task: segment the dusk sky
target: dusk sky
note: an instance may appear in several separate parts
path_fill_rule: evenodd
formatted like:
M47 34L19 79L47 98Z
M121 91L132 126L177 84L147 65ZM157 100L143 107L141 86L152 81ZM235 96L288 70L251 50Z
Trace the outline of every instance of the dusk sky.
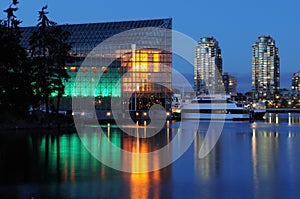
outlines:
M284 1L274 0L253 0L249 1L233 0L216 0L212 1L206 0L173 1L161 0L142 1L138 0L126 1L111 1L89 0L82 1L66 0L61 1L53 0L20 0L19 10L16 14L19 19L23 21L22 26L32 26L36 25L38 15L37 11L44 5L48 4L49 18L59 24L64 24L120 21L127 20L151 19L173 17L173 29L187 35L196 40L204 36L213 36L218 40L222 50L223 62L223 71L228 72L233 75L237 76L239 84L238 89L241 92L245 92L251 89L251 65L252 45L256 40L259 35L270 35L276 40L276 44L279 49L281 78L281 86L290 89L291 85L291 78L292 74L300 69L300 28L299 24L300 14L300 4L299 0L288 0ZM174 62L174 67L181 71L192 74L193 70L191 66L177 65ZM0 7L2 10L8 7L10 1L0 1ZM0 19L6 16L2 13Z

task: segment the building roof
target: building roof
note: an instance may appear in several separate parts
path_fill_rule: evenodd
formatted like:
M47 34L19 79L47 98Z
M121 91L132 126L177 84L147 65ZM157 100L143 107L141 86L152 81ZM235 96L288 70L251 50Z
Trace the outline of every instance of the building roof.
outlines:
M137 28L155 27L162 28L172 29L172 18L166 18L164 19L141 20L131 21L110 22L98 23L74 24L58 25L64 30L70 32L70 36L69 37L68 42L72 45L73 49L84 49L85 52L90 51L102 42L108 38L121 32ZM37 27L22 27L21 29L22 33L21 44L24 48L29 49L29 44L30 38L33 32L37 30ZM71 52L74 53L79 53L77 52Z

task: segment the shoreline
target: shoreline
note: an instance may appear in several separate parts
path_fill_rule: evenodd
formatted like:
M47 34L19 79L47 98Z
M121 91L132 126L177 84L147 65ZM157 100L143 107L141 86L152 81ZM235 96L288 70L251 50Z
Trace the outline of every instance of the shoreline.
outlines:
M44 114L38 117L34 115L30 115L25 117L26 118L19 118L15 116L11 115L7 116L5 121L0 123L0 132L6 131L9 130L50 130L55 129L72 130L76 130L75 127L74 123L73 118L63 115L58 115L54 114L44 115Z
M0 123L0 133L2 133L6 131L29 130L57 130L65 132L76 132L76 128L72 117L64 116L60 115L58 119L53 115L43 121L38 121L30 119L18 120L13 120L13 119L6 122ZM268 108L266 112L267 113L300 113L300 108L295 109L293 108ZM107 123L114 123L114 121L110 119L106 119L108 120L98 120L99 124L99 125ZM178 121L178 118L173 118L173 119L169 121Z
M267 108L266 111L268 113L300 113L300 108Z
M58 130L56 129L62 130L66 130L70 131L71 130L75 131L76 130L75 125L61 125L57 124L45 125L22 125L20 126L16 125L4 124L0 124L0 132L9 130L55 130L53 129Z

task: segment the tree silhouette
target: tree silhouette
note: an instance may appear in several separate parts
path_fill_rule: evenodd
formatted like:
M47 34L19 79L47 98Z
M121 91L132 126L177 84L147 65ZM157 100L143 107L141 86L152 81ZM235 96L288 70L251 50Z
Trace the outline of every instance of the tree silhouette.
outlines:
M64 31L54 22L49 20L47 16L48 12L46 12L47 6L43 6L41 11L39 11L39 16L38 20L37 29L33 34L30 39L30 52L32 61L34 68L34 72L35 80L33 83L36 96L45 104L46 108L46 113L49 113L49 99L52 93L57 93L58 101L57 112L59 108L59 100L62 95L64 91L64 81L67 81L69 77L64 66L69 54L71 46L66 42L70 33Z
M6 14L6 19L0 21L0 55L1 53L0 62L0 71L1 75L0 82L0 109L4 112L20 116L24 116L28 111L29 104L31 104L33 100L33 96L31 84L31 68L27 58L25 49L20 45L20 41L21 33L19 26L21 22L16 17L14 13L19 9L15 7L18 3L17 1L13 1L13 2L8 9L4 10Z

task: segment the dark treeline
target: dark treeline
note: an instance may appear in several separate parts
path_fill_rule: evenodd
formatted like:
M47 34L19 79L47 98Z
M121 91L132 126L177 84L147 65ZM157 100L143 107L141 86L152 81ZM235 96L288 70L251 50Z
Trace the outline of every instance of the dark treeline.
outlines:
M22 34L20 27L21 21L16 16L18 1L13 0L7 9L4 10L7 18L0 20L0 109L2 121L8 117L21 118L28 114L29 106L45 105L46 109L46 113L49 113L49 100L52 93L56 93L57 98L57 104L56 109L58 112L60 98L64 92L64 81L68 81L69 77L65 68L65 63L69 56L69 52L72 46L66 42L70 33L64 31L54 22L48 19L47 14L47 6L44 6L39 13L36 31L32 35L30 39L30 49L25 49L20 45L20 41Z

